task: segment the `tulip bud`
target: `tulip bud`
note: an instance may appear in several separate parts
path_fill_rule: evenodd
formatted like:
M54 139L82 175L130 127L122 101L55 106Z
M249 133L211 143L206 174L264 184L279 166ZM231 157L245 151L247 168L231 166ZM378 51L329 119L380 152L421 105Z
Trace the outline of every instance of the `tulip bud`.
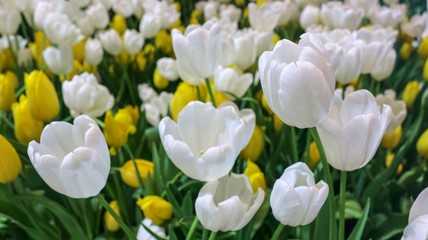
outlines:
M390 167L395 157L395 154L393 153L389 153L385 159L385 164L387 168ZM403 165L404 164L400 163L397 168L396 173L396 175L400 175L403 170Z
M59 102L57 94L54 86L47 76L42 72L34 70L29 74L25 74L25 80L26 92L28 100L29 108L33 117L38 120L42 121L47 122L51 120L58 115L59 111Z
M0 183L5 184L15 180L21 171L22 167L22 165L19 157L16 151L9 141L2 135L0 133Z
M401 139L402 135L402 127L400 124L396 129L389 133L386 133L383 137L381 142L381 146L387 149L392 149L396 147L399 143Z
M45 61L50 70L54 73L58 75L61 75L70 73L73 67L73 62L74 60L72 48L69 46L60 46L59 48L51 47L46 48L43 52L43 58Z
M163 57L163 58L158 59L156 63L157 68L159 71L160 75L164 77L170 81L175 81L179 78L176 67L176 61L174 60L176 59Z
M128 185L132 187L137 188L139 187L139 182L138 177L134 164L132 160L128 160L121 168L120 171L122 180ZM153 163L149 161L141 159L134 159L135 163L138 169L139 175L140 176L143 183L145 183L149 173L152 178L153 176L154 169L153 167Z
M124 47L127 53L131 55L134 55L138 53L142 48L144 44L144 38L142 34L137 32L138 31L134 30L127 29L124 34Z
M153 13L149 13L147 12L142 18L140 22L139 29L139 31L143 34L145 38L152 38L160 31L162 24L162 20L160 17Z
M328 185L323 181L321 181L316 184L313 174L306 164L302 162L298 162L286 168L280 179L276 180L271 193L270 202L273 214L276 219L283 224L294 227L311 223L315 218L327 198L329 190Z
M3 111L10 111L12 105L15 101L15 88L18 84L18 80L16 76L13 72L9 71L8 71L4 74L0 74L0 110Z
M73 24L67 15L57 12L53 12L48 14L45 20L44 28L46 35L52 43L57 44L61 46L66 46L70 47L82 39L81 30Z
M172 53L173 53L172 44L172 39L170 35L166 31L162 30L158 32L155 37L155 45L157 49L159 49L166 54L169 55Z
M256 164L251 161L247 160L247 166L245 170L244 169L244 174L247 175L250 181L252 188L253 192L257 192L258 189L261 188L265 191L266 191L266 182L264 174Z
M311 142L309 148L309 158L308 167L309 165L310 169L314 169L318 163L320 159L320 155L316 144L315 142Z
M27 152L31 162L40 176L53 190L72 198L86 198L96 196L105 186L110 170L110 157L106 141L98 125L88 116L82 115L74 119L74 124L63 122L53 122L46 126L41 135L40 143L33 141L29 143Z
M82 40L73 45L72 49L74 58L80 62L82 62L84 61L85 51L85 47L86 39L82 39Z
M402 100L405 102L407 109L410 109L417 97L419 93L419 85L418 81L414 80L407 83L404 90L403 91L402 96Z
M196 200L195 205L196 214L204 228L214 232L221 231L234 231L239 230L246 226L256 213L264 201L265 193L260 187L255 194L245 173L240 175L232 173L219 179L206 183L201 189Z
M417 50L419 56L422 57L428 57L428 37L425 37L420 44L418 48L418 52Z
M140 207L143 212L145 217L151 220L154 224L159 225L163 223L164 221L169 220L172 216L172 210L173 210L172 206L169 202L158 196L152 195L150 195L143 198L144 199L139 198L137 201L137 205Z
M423 156L424 158L428 158L428 129L423 132L423 133L419 138L417 142L416 148L419 155Z
M107 9L100 3L99 2L97 3L91 4L86 10L85 12L89 17L93 26L99 29L104 29L109 23L109 17Z
M273 120L275 133L279 133L281 129L284 124L280 118L275 114L273 114Z
M108 111L105 116L104 122L105 124L104 130L104 134L108 144L112 147L117 148L122 146L126 144L128 140L128 134L135 134L136 130L137 130L135 125L138 119L139 111L137 107L128 106L121 109L113 116L112 112Z
M145 55L143 51L139 51L141 52L137 53L136 59L136 63L138 68L140 72L144 71L147 63L147 57L146 59Z
M168 87L169 83L168 79L167 79L161 75L158 68L156 68L153 74L153 82L154 84L157 89L162 90Z
M426 82L428 82L428 57L425 61L423 69L423 77Z
M270 3L265 3L258 6L254 3L250 3L248 6L249 12L249 22L252 28L256 29L257 31L264 32L271 32L276 26L281 15L281 12L274 4Z
M404 42L402 46L401 45L400 54L400 59L403 60L408 60L413 50L413 46L412 46L411 42Z
M21 17L19 12L17 11L6 11L5 9L1 9L3 10L0 10L0 19L2 19L2 21L0 21L0 32L3 36L6 35L11 35L16 33L21 22Z
M85 54L85 59L89 64L93 66L97 66L102 60L103 56L103 49L101 43L98 39L88 39L85 44L84 50Z
M40 139L40 135L43 129L43 122L36 119L31 115L30 110L29 104L26 97L23 95L21 95L18 103L12 103L12 110L14 121L15 131L15 135L19 142L23 144L28 144L32 139L37 141Z
M121 15L119 14L115 14L110 24L110 28L111 28L115 30L121 35L126 31L127 27L125 18Z
M116 232L120 227L116 220L113 217L110 213L106 211L104 215L104 222L106 227L109 232ZM119 203L115 200L113 201L111 201L109 205L120 218L122 218L118 204Z
M171 103L171 107L170 111L172 119L177 122L178 116L179 114L184 107L190 102L198 99L198 96L197 89L194 87L185 82L181 82L178 86L176 91L175 92ZM206 98L200 97L204 100Z
M119 34L113 29L111 29L106 31L99 34L99 39L104 49L105 50L110 54L115 56L119 54L121 51L122 46L122 42L120 37Z
M242 150L240 154L241 158L245 159L246 160L256 161L258 159L264 148L264 137L263 139L264 134L263 131L260 126L256 125L252 136L247 146Z
M320 20L320 9L316 6L311 5L307 5L303 10L300 16L299 22L303 29L305 29L309 27L314 26L318 24Z

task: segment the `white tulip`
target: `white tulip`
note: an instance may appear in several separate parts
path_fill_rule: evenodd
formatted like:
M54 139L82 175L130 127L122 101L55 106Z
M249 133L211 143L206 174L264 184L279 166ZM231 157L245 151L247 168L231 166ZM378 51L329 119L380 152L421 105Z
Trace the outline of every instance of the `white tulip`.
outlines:
M139 29L139 31L143 34L145 38L153 38L161 29L161 21L160 17L152 13L145 13L140 22Z
M281 15L281 11L277 8L275 4L271 3L264 3L257 7L255 3L251 3L248 5L249 13L249 17L248 15L250 25L255 29L261 32L265 31L270 32L275 28Z
M280 26L286 26L289 22L294 20L294 19L298 18L299 12L299 6L292 0L286 0L284 1L277 1L273 2L276 8L280 9L280 17L279 17L277 25Z
M86 9L85 13L90 17L92 25L96 28L99 29L104 29L109 23L109 17L108 12L105 8L101 3L95 3L90 6Z
M52 71L54 73L58 75L67 74L72 71L74 58L72 48L69 46L60 46L59 48L51 47L46 48L43 52L43 58L45 61L47 65Z
M148 102L153 98L157 97L158 95L154 89L150 87L147 83L143 83L145 84L139 84L137 88L138 88L138 91L140 99L144 102Z
M387 128L385 133L389 133L395 130L404 120L407 114L407 110L404 101L400 100L396 100L396 94L394 90L390 89L386 90L384 94L377 94L376 97L376 101L379 107L382 108L384 104L390 106L392 111L392 115L391 120Z
M368 90L361 90L355 91L346 96L343 101L341 88L335 92L334 104L328 115L317 127L329 164L338 170L347 171L352 171L364 167L371 160L375 153L390 121L392 113L391 108L387 105L383 105L382 112L379 108L373 95Z
M355 9L362 9L364 13L364 16L369 16L376 8L377 5L378 7L378 0L346 0L346 4L348 4Z
M177 80L179 76L178 75L175 59L166 57L161 57L163 58L158 59L156 64L160 74L161 75L170 81L175 81Z
M22 48L24 49L19 49L17 53L17 62L19 66L26 67L31 66L33 59L32 53L30 49L28 48Z
M74 125L66 122L53 122L47 125L43 130L41 137L40 144L34 141L30 142L28 146L28 155L32 164L41 177L53 190L72 198L87 198L97 195L105 185L110 171L110 157L108 147L106 141L102 132L95 122L88 116L83 115L74 119Z
M194 179L205 181L212 181L224 176L230 172L240 152L248 143L252 135L255 125L255 113L250 109L239 110L236 106L231 103L227 105L223 105L216 109L209 103L203 103L195 101L189 103L179 114L177 123L168 117L164 118L159 124L159 131L161 140L167 154L173 163L188 176Z
M156 238L151 235L145 228L146 227L149 229L158 236L161 237L166 238L166 236L164 228L160 226L153 224L151 220L147 218L145 218L142 222L138 230L137 235L137 240L156 240Z
M133 7L132 0L112 0L112 5L113 11L122 16L125 18L127 18L133 15L134 11Z
M396 27L404 18L406 14L406 8L404 4L397 4L397 5L390 7L382 6L381 8L380 6L369 16L370 20L373 25L378 25L384 27Z
M428 208L426 204L428 200L428 188L425 188L418 196L412 206L410 210L409 217L409 222L408 226L404 229L403 234L402 240L424 240L428 239Z
M114 29L110 29L106 31L99 34L99 40L100 40L103 47L106 51L112 55L116 56L117 55L121 52L122 42L120 37L118 33Z
M108 88L98 83L96 77L92 74L86 72L79 75L75 75L71 81L64 81L62 85L62 90L64 102L66 106L70 109L70 112L73 117L83 114L87 115L93 118L99 117L112 108L114 104L114 97L109 92Z
M204 79L212 76L219 65L222 58L222 35L218 24L212 25L206 25L202 26L204 27L191 25L187 27L185 35L184 35L176 29L173 29L171 34L173 47L176 57L177 71L182 80L192 85L199 85L204 82Z
M257 59L257 54L256 35L251 32L247 29L246 30L242 30L237 33L234 38L234 45L235 49L234 53L235 55L233 63L238 67L243 70L245 70L255 63L256 57Z
M311 5L307 5L303 10L300 16L299 22L303 29L306 29L310 27L317 26L320 21L320 11L319 7Z
M81 32L84 36L89 37L95 32L95 28L94 23L90 16L85 13L82 13L79 18L75 20L76 25L79 27Z
M127 29L124 34L124 47L128 54L133 55L137 54L142 48L144 44L144 39L143 34L137 32L136 30L132 29L133 30Z
M156 127L158 127L161 118L166 117L173 98L173 94L165 92L163 92L158 96L156 96L150 99L147 103L143 103L140 110L144 110L147 121L152 125Z
M354 30L358 28L361 23L364 16L364 13L362 9L356 9L344 4L341 2L329 2L322 5L321 10L321 19L324 24L331 29L345 29Z
M424 12L423 14L416 14L412 16L409 22L406 22L401 24L401 28L402 32L409 36L413 38L416 37L424 37L423 33L427 31L428 26L427 21L428 23L428 13Z
M219 67L216 72L214 78L215 87L218 92L224 92L229 99L234 100L237 98L240 98L244 96L248 89L251 85L253 81L253 77L252 77L251 73L247 73L243 74L239 71L235 69L231 68L225 68Z
M323 180L315 184L314 175L305 163L301 162L298 162L285 169L281 177L277 179L273 187L270 198L270 202L273 214L276 219L284 225L286 225L294 227L311 223L315 219L328 196L329 190L328 186Z
M0 19L2 19L0 22L0 33L3 35L9 35L14 34L17 32L19 25L21 22L21 17L19 12L17 11L12 11L0 10Z
M85 60L92 66L97 66L102 60L104 52L102 46L101 42L97 39L87 39L87 40L84 47L85 51Z
M220 18L223 19L227 19L232 22L238 22L240 19L242 10L238 8L232 4L223 4L221 5L220 6Z
M45 21L46 17L51 13L55 11L55 7L54 3L43 1L38 1L34 11L34 15L33 17L34 23L38 29L44 29Z
M334 98L334 89L335 81L330 62L325 49L321 41L316 35L307 33L302 36L298 45L288 40L282 40L278 42L272 51L264 52L259 59L259 66L261 85L268 104L274 113L286 124L300 128L308 128L313 127L326 117Z
M206 183L201 189L196 200L195 205L196 214L204 228L214 232L221 231L234 231L239 230L246 226L256 213L261 206L264 200L265 193L260 187L254 194L249 179L245 174L237 174L231 173L229 176L227 175L215 181Z
M213 1L209 1L204 4L204 9L203 14L204 12L204 18L207 20L213 18L217 18L218 14L219 6L219 2Z
M65 14L55 12L48 15L45 20L44 28L46 35L51 42L60 45L72 46L83 38L80 29L75 26Z

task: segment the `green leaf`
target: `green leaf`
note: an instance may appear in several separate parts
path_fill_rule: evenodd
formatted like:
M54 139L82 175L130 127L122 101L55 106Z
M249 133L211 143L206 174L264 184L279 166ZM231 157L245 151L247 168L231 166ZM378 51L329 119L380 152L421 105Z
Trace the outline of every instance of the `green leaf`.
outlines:
M363 212L363 213L361 217L354 228L350 235L348 239L351 240L357 240L362 239L362 237L367 220L369 211L370 209L370 200L369 198L366 202Z
M178 240L178 238L175 233L171 224L169 224L168 227L168 234L169 240Z
M183 199L182 206L182 210L184 215L187 216L192 216L193 214L193 203L192 196L190 191L188 191Z

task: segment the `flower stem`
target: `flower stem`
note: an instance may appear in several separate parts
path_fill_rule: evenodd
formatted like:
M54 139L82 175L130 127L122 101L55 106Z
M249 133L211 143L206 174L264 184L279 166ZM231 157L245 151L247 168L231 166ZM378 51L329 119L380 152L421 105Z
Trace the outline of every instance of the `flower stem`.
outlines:
M218 232L213 232L215 231L211 232L211 233L208 240L215 240L217 233Z
M205 83L206 83L209 95L212 103L215 108L217 107L215 101L214 95L212 90L208 77L206 80L205 78Z
M340 200L339 227L339 240L344 240L345 238L345 198L346 188L347 172L345 171L341 171L340 184Z
M279 239L280 236L285 226L286 225L284 225L281 223L280 222L274 233L271 239L271 240L275 240Z
M113 218L114 218L121 228L125 233L128 237L130 239L136 239L136 237L134 233L129 229L123 221L110 206L101 194L99 194L98 193L97 198L102 205L106 210L106 211L110 213Z
M198 225L198 219L196 215L193 222L186 237L186 240L188 240L192 239L194 233L196 229L197 223Z
M332 240L336 239L336 228L335 211L336 207L335 204L333 183L330 171L329 165L327 161L324 149L320 138L316 128L312 128L311 127L310 132L317 146L318 150L320 154L320 158L323 165L323 168L327 183L329 187L329 193L328 197L329 207L330 216L329 233L329 239Z

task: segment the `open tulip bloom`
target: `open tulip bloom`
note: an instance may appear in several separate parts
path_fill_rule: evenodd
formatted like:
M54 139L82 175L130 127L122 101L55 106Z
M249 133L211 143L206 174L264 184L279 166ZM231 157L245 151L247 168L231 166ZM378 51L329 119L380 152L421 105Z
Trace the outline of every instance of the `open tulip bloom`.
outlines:
M110 169L110 157L106 141L101 131L95 122L89 116L81 115L74 119L74 125L66 122L53 122L46 126L42 133L40 143L33 141L29 143L28 150L28 154L32 164L41 177L51 188L60 193L73 198L86 198L97 195L105 186Z
M188 104L179 114L177 124L169 117L163 118L159 124L159 131L162 143L168 156L175 165L189 177L202 181L212 181L224 176L230 172L240 152L248 143L252 135L255 125L255 115L252 110L246 109L239 111L235 105L230 104L221 106L217 109L213 107L210 103L204 103L195 101Z
M412 206L410 210L409 216L408 220L409 222L408 226L404 230L402 240L423 240L428 239L428 208L427 204L428 198L428 188L425 188L418 196Z

